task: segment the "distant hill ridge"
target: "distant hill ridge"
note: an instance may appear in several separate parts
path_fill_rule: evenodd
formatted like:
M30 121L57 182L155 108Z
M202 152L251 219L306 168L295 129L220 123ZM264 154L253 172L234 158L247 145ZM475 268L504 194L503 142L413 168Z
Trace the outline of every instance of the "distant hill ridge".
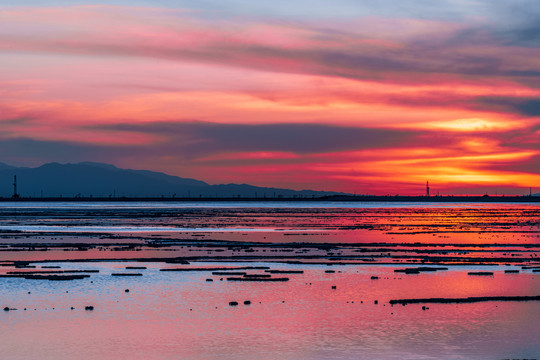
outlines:
M13 193L13 176L17 176L17 191L21 197L132 197L248 197L288 197L293 196L306 197L332 195L344 193L303 190L299 191L287 189L260 187L244 184L228 184L212 185L199 180L168 175L164 173L145 170L139 170L123 169L109 164L90 162L72 164L48 163L35 168L23 167L15 167L0 162L0 197L11 197Z

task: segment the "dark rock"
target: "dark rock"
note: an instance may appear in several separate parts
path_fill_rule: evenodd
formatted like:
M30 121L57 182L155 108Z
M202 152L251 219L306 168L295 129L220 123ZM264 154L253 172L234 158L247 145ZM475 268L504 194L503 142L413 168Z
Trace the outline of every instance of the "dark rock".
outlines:
M485 272L479 271L481 272L468 272L468 275L472 275L485 276L493 276L494 273L492 272Z
M455 298L434 298L412 299L408 299L390 300L389 304L401 304L403 305L417 303L471 303L489 301L540 301L540 295L535 296L503 296L481 297Z
M405 269L404 273L407 274L420 274L420 270L416 269Z
M411 268L395 269L394 272L397 273L414 274L418 274L421 272L431 272L443 270L448 270L448 268L446 267L418 267L416 268Z
M176 258L174 259L169 259L165 262L168 263L181 264L188 265L190 264L189 261L180 258Z

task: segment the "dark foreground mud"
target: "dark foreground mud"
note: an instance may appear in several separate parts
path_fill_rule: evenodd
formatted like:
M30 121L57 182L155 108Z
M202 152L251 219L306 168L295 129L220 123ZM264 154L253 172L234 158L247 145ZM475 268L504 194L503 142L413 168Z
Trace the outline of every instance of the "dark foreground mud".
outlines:
M486 296L478 297L456 298L438 298L416 299L406 299L390 300L389 303L393 305L396 304L400 304L404 305L408 304L427 303L440 303L444 304L455 303L471 303L493 301L540 301L540 295L536 296L494 296L490 297Z

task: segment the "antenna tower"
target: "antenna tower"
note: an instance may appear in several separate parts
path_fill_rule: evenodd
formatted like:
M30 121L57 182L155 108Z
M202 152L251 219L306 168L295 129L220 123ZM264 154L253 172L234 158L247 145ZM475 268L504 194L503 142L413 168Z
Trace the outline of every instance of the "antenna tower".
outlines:
M426 197L429 197L430 195L429 181L426 181Z
M13 193L12 198L16 199L19 198L19 194L17 192L17 178L15 174L14 176L13 189Z

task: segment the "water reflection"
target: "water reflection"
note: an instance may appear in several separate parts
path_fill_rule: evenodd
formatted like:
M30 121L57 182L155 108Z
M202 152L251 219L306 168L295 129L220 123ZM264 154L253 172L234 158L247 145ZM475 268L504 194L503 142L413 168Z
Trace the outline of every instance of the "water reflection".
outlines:
M83 350L86 357L105 359L120 358L249 359L383 358L388 359L469 359L533 357L540 351L536 338L540 325L536 320L540 314L539 302L521 303L492 302L469 304L429 304L429 310L422 310L422 305L390 306L388 302L391 298L484 296L504 294L533 294L540 289L539 277L532 273L504 274L505 267L488 267L496 272L496 276L476 278L466 273L479 267L454 268L441 272L410 275L395 273L393 266L335 266L336 273L324 273L328 266L306 265L279 265L280 269L304 270L303 274L289 275L290 281L285 283L229 282L207 272L161 272L161 263L148 263L140 278L114 277L109 274L125 270L126 266L140 263L106 263L56 263L64 269L96 269L100 272L89 279L67 282L49 282L0 278L3 290L1 304L19 309L2 314L3 353L19 357L52 359L73 358ZM215 266L214 263L196 263L196 267ZM83 310L89 303L95 307L94 311ZM254 264L229 263L220 265L234 266ZM227 305L234 300L240 304L234 307ZM243 300L251 300L251 305L244 305Z
M14 204L0 208L0 307L9 309L0 313L1 358L75 359L80 358L113 359L398 359L475 359L536 358L540 352L538 341L540 302L490 302L459 304L437 304L389 305L391 299L443 297L460 298L475 296L521 296L540 295L540 276L532 267L539 266L538 251L540 244L540 213L538 205L487 204L467 206L452 204L402 206L298 207L256 207L239 203L228 206L172 204L88 204L22 205ZM280 270L300 270L304 273L271 274L290 278L285 282L228 281L226 275L213 275L211 271L159 271L166 268L247 267L264 266ZM68 281L33 280L22 277L21 272L60 271L98 270L85 279ZM394 270L428 265L447 269L409 274ZM244 269L249 274L269 275L264 269ZM492 276L470 276L470 271L494 272ZM143 276L115 276L111 274L139 273ZM184 264L178 261L189 258L190 264ZM89 305L95 306L93 311L84 310Z

